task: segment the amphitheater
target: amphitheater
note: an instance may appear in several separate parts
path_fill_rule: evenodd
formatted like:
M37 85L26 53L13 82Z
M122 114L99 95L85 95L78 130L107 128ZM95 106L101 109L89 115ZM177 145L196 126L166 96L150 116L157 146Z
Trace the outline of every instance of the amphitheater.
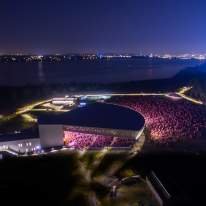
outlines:
M75 149L101 149L105 147L118 148L126 149L131 148L133 144L137 141L142 132L144 128L145 120L141 114L125 107L112 104L102 103L93 103L81 108L78 108L66 113L58 114L51 113L40 115L38 119L39 131L40 142L42 148L49 148L53 147L64 146Z

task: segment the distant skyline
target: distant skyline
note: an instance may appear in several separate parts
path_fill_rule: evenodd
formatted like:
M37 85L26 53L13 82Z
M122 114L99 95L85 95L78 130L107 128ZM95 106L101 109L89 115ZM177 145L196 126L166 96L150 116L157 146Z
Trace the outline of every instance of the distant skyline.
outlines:
M0 32L0 54L22 53L27 54L53 54L58 53L62 54L67 53L126 53L147 54L151 53L158 54L206 53L206 28L205 26L206 14L205 10L206 6L206 0L107 0L102 1L92 0L87 1L83 0L23 0L2 0L0 3L0 17L1 21Z

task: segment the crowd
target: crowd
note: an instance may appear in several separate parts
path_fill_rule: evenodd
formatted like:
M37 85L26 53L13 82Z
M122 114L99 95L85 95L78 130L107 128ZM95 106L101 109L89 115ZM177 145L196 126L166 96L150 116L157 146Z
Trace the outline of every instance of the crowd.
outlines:
M80 133L76 132L72 132L66 131L64 133L65 137L64 139L66 146L67 144L70 148L71 147L78 149L81 149L86 148L90 146L93 140L93 139L92 135L88 134Z
M78 149L82 149L87 148L87 149L109 147L116 147L114 148L123 147L130 147L135 143L135 139L130 138L116 137L106 136L94 134L90 134L70 131L65 131L64 134L65 136L64 140L66 145L72 148Z
M177 101L174 101L170 99L165 97L155 96L142 96L140 97L113 97L110 101L113 103L128 107L136 111L141 113L145 119L145 123L150 132L152 140L165 141L165 142L172 141L177 141L186 138L192 139L202 137L205 135L206 121L206 110L205 106L201 105L193 104L189 102L182 99Z
M114 147L130 147L135 143L135 139L131 138L126 138L114 137L114 140L111 146Z
M101 147L105 147L110 146L113 140L113 137L109 136L105 136L107 137L100 135L95 135L96 137L94 142L91 146L91 147L96 148Z

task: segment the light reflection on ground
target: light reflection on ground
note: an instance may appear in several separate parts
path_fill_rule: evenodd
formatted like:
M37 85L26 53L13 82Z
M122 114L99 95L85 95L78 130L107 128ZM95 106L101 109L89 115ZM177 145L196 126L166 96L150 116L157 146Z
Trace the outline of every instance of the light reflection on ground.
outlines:
M75 201L75 199L81 198L86 199L88 205L96 206L107 205L107 206L114 205L120 205L124 206L129 205L137 205L143 203L146 205L156 205L156 203L144 180L141 178L136 182L134 184L128 185L121 184L120 181L122 178L129 177L135 175L139 176L132 168L122 169L126 162L135 156L134 153L132 156L130 151L118 151L113 152L104 148L103 150L99 151L87 151L71 152L76 154L78 168L74 171L73 175L78 177L79 180L73 189L72 193L68 195L69 201ZM111 193L112 185L114 185L115 181L118 182L117 194L115 198L111 198ZM68 151L61 151L64 155L68 155Z

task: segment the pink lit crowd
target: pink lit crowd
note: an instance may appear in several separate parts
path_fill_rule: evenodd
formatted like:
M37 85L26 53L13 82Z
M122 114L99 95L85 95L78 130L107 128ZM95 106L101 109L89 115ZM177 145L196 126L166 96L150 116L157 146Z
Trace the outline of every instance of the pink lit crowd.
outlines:
M136 111L141 113L145 119L145 123L150 132L151 139L160 142L172 142L181 141L187 139L191 139L203 137L205 133L206 123L206 110L205 106L190 103L182 99L180 100L172 100L168 98L164 97L154 96L143 96L139 97L113 97L109 102L128 107Z
M94 134L90 134L77 132L66 131L64 132L65 138L65 145L66 145L72 148L78 149L82 149L86 148L89 149L93 149L97 148L97 149L106 147L121 148L129 148L135 143L135 139L131 138L127 138L117 137L106 136Z

